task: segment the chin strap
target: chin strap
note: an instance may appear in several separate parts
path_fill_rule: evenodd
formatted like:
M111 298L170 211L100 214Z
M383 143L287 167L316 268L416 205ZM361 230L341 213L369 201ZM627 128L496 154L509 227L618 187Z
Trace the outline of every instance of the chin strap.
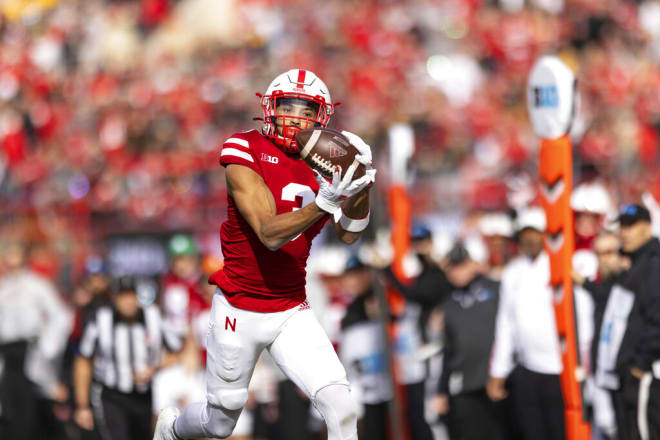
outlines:
M370 210L367 214L365 218L359 219L354 219L349 217L345 214L341 208L336 210L334 214L334 218L335 222L339 224L345 231L352 232L360 232L364 230L368 226L370 218Z

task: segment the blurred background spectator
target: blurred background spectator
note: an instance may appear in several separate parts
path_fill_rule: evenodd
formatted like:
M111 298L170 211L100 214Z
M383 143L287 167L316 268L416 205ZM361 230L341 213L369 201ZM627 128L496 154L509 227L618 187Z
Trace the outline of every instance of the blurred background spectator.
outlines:
M514 417L524 440L538 439L559 440L566 438L564 422L564 405L559 375L562 370L559 343L553 311L552 290L550 283L550 263L548 255L543 249L543 234L546 224L545 214L540 207L532 207L521 212L517 221L517 235L519 255L508 264L502 277L499 303L496 321L496 331L490 366L490 377L487 387L488 396L498 403L509 395L505 387L506 379L511 375L512 402L514 409Z
M4 257L4 273L0 279L0 406L0 433L4 437L25 439L43 436L64 437L62 425L56 422L52 403L65 401L68 397L68 391L60 381L61 358L69 335L71 318L70 313L52 282L27 267L28 251L21 242L7 244ZM41 423L33 423L37 418Z
M394 390L391 383L388 351L385 340L387 332L381 326L390 324L390 316L383 317L374 285L374 272L354 255L347 261L344 278L347 291L353 295L354 299L348 307L341 323L342 331L342 340L340 348L340 359L345 366L349 380L352 384L352 390L363 408L358 431L359 436L368 440L386 440L388 436L388 425L392 423L388 413L388 403L393 397Z
M624 405L624 426L619 426L620 435L624 438L660 438L660 360L660 293L657 287L660 283L660 242L652 234L651 218L649 210L639 205L631 204L624 207L617 218L619 225L622 251L630 260L630 268L611 292L604 319L611 328L601 334L601 338L606 338L613 344L620 344L615 357L608 359L607 365L602 365L606 370L618 372ZM623 317L628 319L622 327Z
M495 440L511 439L507 427L507 413L504 406L507 402L494 402L486 395L486 385L489 374L489 366L495 331L495 325L499 300L499 283L488 278L482 274L484 268L472 260L462 243L457 243L447 255L447 275L452 286L452 291L442 306L444 313L444 361L438 389L438 395L435 399L436 411L440 414L449 414L449 431L452 439L475 440L487 438Z
M610 349L610 338L606 336L609 324L604 323L604 315L612 288L619 278L626 265L625 258L620 252L620 241L618 235L611 231L603 231L594 239L593 248L598 260L598 275L596 280L589 280L574 271L575 284L582 285L593 298L594 302L594 315L593 319L595 335L591 348L591 370L593 379L592 402L594 417L594 430L600 431L607 440L617 438L617 426L623 426L623 405L622 394L619 386L611 381L611 373L603 364L608 363L607 359L616 356L617 349Z
M141 307L138 297L137 279L125 276L114 280L111 290L111 304L100 307L86 325L74 365L73 376L76 408L73 419L83 430L90 431L95 427L104 439L113 440L125 439L138 440L151 436L152 382L154 373L161 365L162 350L177 351L181 349L181 341L163 320L157 306Z

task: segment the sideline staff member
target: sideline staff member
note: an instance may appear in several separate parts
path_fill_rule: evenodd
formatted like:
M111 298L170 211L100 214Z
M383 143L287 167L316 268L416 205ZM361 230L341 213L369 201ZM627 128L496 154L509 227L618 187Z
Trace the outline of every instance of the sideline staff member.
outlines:
M506 397L505 381L516 365L515 358L521 366L513 379L512 401L515 415L525 440L565 440L564 407L559 375L562 370L559 345L552 303L552 294L550 284L550 267L548 254L543 250L543 232L545 228L545 214L541 208L534 207L523 210L518 219L518 235L519 255L506 266L502 277L495 338L490 368L491 378L487 385L487 393L492 400L499 401Z
M0 266L4 266L5 272L0 279L0 438L16 440L40 438L48 425L45 417L40 409L43 399L57 399L63 388L58 384L59 364L71 327L71 313L59 296L53 283L28 268L27 249L24 243L17 242L4 245L1 250L3 259ZM50 431L50 437L57 437L60 433Z
M623 275L620 288L613 291L610 300L618 299L616 316L620 317L624 309L629 311L627 322L616 361L615 369L621 378L624 403L625 435L621 438L660 440L660 241L652 235L650 212L642 206L633 204L625 207L618 216L622 250L630 259L631 263L630 269ZM622 337L612 333L611 338ZM629 306L624 308L627 297ZM606 321L608 313L606 308Z
M440 413L449 412L449 429L452 439L469 440L501 440L510 439L505 427L506 415L502 402L495 403L488 398L486 391L490 356L492 349L499 296L499 283L484 276L482 266L471 259L469 254L462 244L458 242L448 254L447 276L454 288L444 305L445 317L444 348L443 368L439 386L439 395L435 398L436 410Z
M80 345L80 353L74 363L74 380L76 408L74 419L84 429L91 430L96 422L104 440L143 440L151 437L151 382L154 371L159 367L163 344L169 350L180 350L181 342L166 329L157 306L141 307L137 297L135 279L131 277L122 277L115 280L112 287L112 305L99 308L95 316L86 327ZM94 411L90 408L90 393L94 396L91 400ZM92 378L95 385L92 390Z

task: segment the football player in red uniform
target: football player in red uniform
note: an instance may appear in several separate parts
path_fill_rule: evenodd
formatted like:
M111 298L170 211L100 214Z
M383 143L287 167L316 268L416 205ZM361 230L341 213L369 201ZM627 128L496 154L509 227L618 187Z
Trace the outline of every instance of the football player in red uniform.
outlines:
M230 435L248 397L248 386L256 361L265 348L284 373L304 391L325 419L330 440L357 439L357 408L350 393L346 373L329 340L306 301L305 286L306 263L313 238L330 218L340 241L354 243L369 222L369 189L375 178L370 147L354 134L342 132L360 152L356 159L368 169L364 176L352 180L354 169L349 169L342 179L338 174L329 182L311 169L299 157L294 135L302 129L326 125L335 111L327 86L311 71L294 69L276 77L261 98L265 125L261 132L254 130L234 134L221 146L220 163L225 166L228 192L228 215L220 230L224 263L223 269L212 275L209 281L218 287L213 299L207 347L207 401L190 405L180 415L177 409L167 407L159 416L154 440L169 440L209 437L224 438Z

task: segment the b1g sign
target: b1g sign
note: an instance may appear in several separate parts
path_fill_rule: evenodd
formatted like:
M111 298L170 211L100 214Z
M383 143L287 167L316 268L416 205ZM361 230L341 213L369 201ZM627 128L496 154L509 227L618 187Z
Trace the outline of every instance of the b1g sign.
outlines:
M573 73L561 60L553 56L546 56L539 59L531 70L527 87L527 103L533 127L538 136L545 139L555 139L565 135L569 131L574 114L576 98L576 82Z
M559 101L557 92L557 88L554 84L550 86L535 86L533 90L534 98L534 107L539 108L548 107L557 108L559 104Z

